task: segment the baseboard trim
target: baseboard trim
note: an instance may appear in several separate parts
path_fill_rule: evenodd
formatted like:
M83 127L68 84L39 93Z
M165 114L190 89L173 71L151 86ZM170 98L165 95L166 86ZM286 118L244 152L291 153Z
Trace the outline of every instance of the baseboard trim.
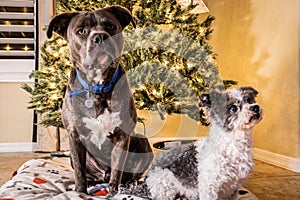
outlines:
M275 153L260 149L254 147L253 151L254 159L255 159L281 167L290 170L294 172L300 172L300 158L294 158L287 156ZM35 150L36 148L36 143L26 142L22 143L0 143L0 152L31 152Z
M33 152L36 148L36 143L26 142L22 143L0 143L0 152Z
M279 154L256 148L253 149L254 159L255 159L268 163L272 164L279 167L290 170L294 172L300 172L300 158L295 158Z

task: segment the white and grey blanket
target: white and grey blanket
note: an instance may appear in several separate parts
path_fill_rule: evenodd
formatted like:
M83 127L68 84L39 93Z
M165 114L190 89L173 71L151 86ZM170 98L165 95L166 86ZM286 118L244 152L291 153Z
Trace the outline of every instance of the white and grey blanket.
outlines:
M30 160L25 163L15 172L13 177L0 188L0 200L41 200L45 199L50 200L89 200L106 199L107 191L108 189L107 184L104 184L93 186L88 189L90 195L79 193L74 191L74 173L72 168L69 163L69 158L56 158L50 157L48 158L42 158ZM146 199L134 195L126 190L124 190L110 199L121 200L139 200ZM250 200L257 200L258 198L248 191L244 189L240 189L239 194L237 199Z

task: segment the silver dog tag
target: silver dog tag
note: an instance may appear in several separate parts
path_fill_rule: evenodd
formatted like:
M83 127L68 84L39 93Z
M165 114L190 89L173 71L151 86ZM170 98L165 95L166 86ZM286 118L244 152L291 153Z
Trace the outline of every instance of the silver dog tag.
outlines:
M92 99L86 99L85 101L85 105L88 109L89 108L93 107L94 103Z
M86 95L87 100L86 98L85 102L85 106L88 108L89 108L93 107L94 103L92 96L92 93L90 88Z

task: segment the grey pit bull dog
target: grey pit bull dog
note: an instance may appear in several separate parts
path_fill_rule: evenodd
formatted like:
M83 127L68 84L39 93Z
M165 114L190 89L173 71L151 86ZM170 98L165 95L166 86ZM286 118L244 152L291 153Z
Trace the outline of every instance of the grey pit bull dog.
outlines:
M79 192L87 192L88 181L105 182L109 182L109 190L110 195L116 192L119 184L138 179L147 169L153 158L152 150L146 137L133 133L137 120L137 116L133 98L127 81L124 69L120 62L120 58L123 48L123 40L122 31L131 21L135 27L134 20L130 12L125 8L118 6L112 6L93 12L77 12L63 13L53 18L48 26L47 35L51 39L53 31L62 36L69 43L71 58L73 64L62 110L63 116L63 123L69 134L69 139L71 155L71 162L75 172L75 190Z

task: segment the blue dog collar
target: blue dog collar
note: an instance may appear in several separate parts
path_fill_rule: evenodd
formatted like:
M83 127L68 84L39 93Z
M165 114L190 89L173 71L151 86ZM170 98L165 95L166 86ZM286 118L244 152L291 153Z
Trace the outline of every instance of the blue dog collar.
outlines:
M113 86L116 82L119 76L121 69L120 65L119 65L110 83L106 86L102 85L102 84L94 86L90 85L83 80L80 76L78 72L76 70L76 76L78 80L83 87L85 89L81 90L78 90L70 93L69 96L70 97L74 97L72 96L77 95L83 93L93 92L94 94L97 93L101 92L105 94L106 93L110 92Z

